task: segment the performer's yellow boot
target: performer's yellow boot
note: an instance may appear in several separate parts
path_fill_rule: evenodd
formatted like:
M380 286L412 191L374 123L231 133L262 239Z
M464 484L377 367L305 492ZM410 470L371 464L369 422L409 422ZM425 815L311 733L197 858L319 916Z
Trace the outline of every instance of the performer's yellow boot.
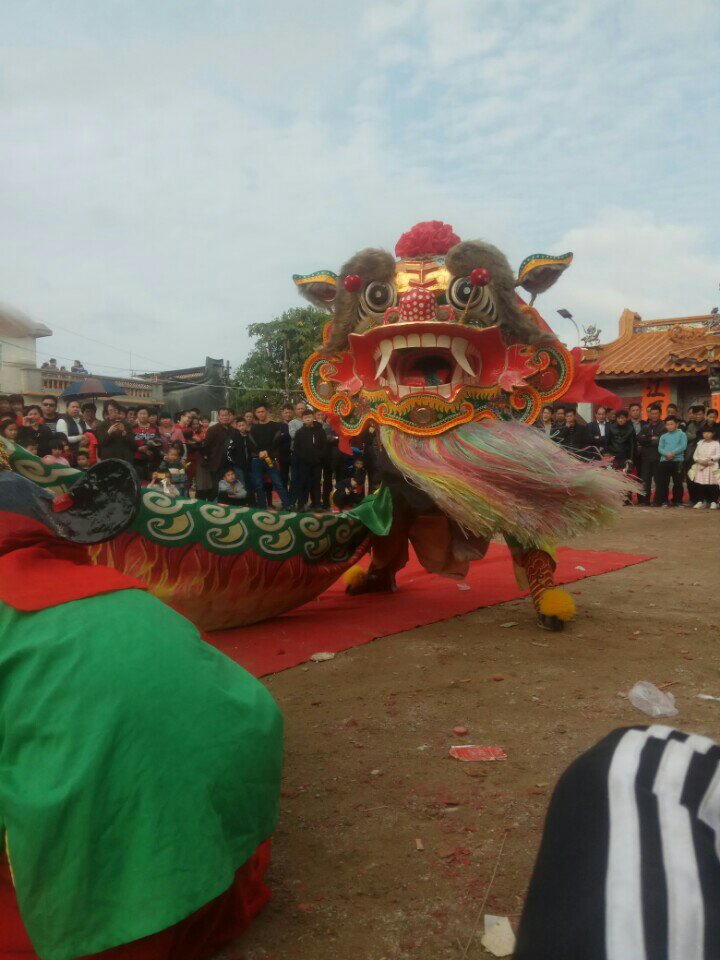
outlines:
M554 585L553 578L555 564L551 556L543 550L536 548L523 553L522 564L537 613L539 625L545 629L556 631L564 629L565 623L572 619L575 613L575 602L565 590Z
M545 629L556 631L564 629L565 623L571 620L575 613L575 603L571 596L563 589L555 586L553 580L555 561L550 553L538 547L526 549L516 542L506 537L512 554L517 582L521 588L530 590L534 606L538 616L538 624Z

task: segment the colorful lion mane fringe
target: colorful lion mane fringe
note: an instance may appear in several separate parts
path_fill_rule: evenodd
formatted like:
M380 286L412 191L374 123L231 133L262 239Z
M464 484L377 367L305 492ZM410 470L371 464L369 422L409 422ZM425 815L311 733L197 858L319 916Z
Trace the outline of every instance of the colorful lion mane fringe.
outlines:
M385 427L381 428L382 442L391 460L401 473L429 495L441 510L457 522L471 535L489 537L500 532L515 539L526 548L575 535L591 525L609 520L626 495L635 489L635 483L622 474L593 463L589 464L569 454L538 429L516 422L489 420L466 424L439 436L419 438Z

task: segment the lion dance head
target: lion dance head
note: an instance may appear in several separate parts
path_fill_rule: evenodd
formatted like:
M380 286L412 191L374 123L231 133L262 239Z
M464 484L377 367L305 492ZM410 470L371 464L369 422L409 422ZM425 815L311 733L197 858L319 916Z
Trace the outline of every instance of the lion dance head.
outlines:
M518 282L534 293L549 287L572 260L572 254L556 257L537 255L526 259L517 280L505 256L493 245L479 241L461 241L448 224L432 221L418 224L400 238L393 254L379 249L364 249L349 259L337 275L328 270L293 278L301 293L315 304L333 312L323 348L308 360L304 377L308 398L337 422L343 433L357 436L371 420L415 436L435 436L469 421L516 419L531 423L544 403L554 400L568 391L573 378L574 358L552 335L535 310L515 295Z
M569 350L560 343L532 305L536 295L549 288L572 262L572 253L556 256L535 254L522 261L517 277L503 253L489 242L461 240L447 223L432 221L417 224L398 239L394 254L370 247L355 254L335 273L327 269L293 277L301 295L332 314L321 349L309 356L302 373L306 395L340 434L350 439L375 423L389 458L407 479L424 489L441 509L469 533L487 537L501 531L530 546L557 534L577 532L608 506L612 483L590 484L579 463L539 431L523 429L537 418L543 405L557 400L606 402L612 395L594 385L594 367L581 364L581 349ZM516 292L518 285L533 295L528 305Z

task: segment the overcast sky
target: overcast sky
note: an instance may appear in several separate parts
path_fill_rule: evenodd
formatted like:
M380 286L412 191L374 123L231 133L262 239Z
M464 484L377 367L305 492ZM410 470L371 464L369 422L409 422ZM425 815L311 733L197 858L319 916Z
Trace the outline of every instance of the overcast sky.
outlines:
M612 339L624 306L651 317L704 313L720 298L720 5L714 0L543 0L391 0L384 2L189 0L2 0L0 15L0 299L52 327L55 336L38 342L43 355L82 360L97 373L196 365L208 354L237 364L248 351L247 323L269 320L298 302L290 274L337 267L360 246L392 247L400 234L420 219L445 219L462 238L484 238L502 247L515 268L529 252L576 253L573 266L537 304L556 330L574 344L574 334L554 312L562 306Z

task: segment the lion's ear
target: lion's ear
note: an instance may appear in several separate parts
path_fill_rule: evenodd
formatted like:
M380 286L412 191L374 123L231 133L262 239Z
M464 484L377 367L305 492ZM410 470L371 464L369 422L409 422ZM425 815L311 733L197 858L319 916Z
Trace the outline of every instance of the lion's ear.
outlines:
M332 313L337 290L337 275L330 271L322 270L308 275L293 275L293 280L300 294L316 307Z
M560 276L570 265L573 259L573 253L567 253L563 255L557 256L542 254L534 254L524 259L520 267L516 286L520 286L532 295L533 300L537 295L546 291L558 280Z

